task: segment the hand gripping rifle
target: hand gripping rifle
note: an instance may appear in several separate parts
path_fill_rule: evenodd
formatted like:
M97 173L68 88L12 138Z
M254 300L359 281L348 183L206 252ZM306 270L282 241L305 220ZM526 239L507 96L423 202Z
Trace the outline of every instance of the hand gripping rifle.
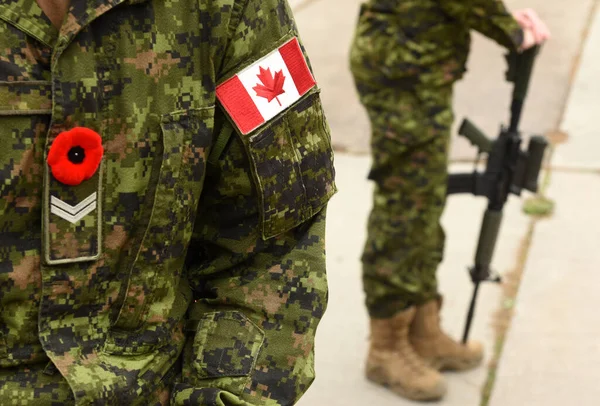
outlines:
M447 194L468 193L477 196L485 196L488 200L488 206L482 222L475 259L475 265L468 270L475 286L467 317L463 338L463 343L467 341L473 317L480 283L486 281L501 282L501 278L497 275L492 276L490 266L497 240L503 215L503 208L510 193L520 196L522 189L536 193L538 188L538 178L548 141L542 136L533 136L530 140L527 151L520 150L522 139L518 127L533 68L534 62L539 50L537 46L521 53L511 52L506 55L508 66L506 77L507 81L514 83L512 98L510 124L507 130L503 124L498 139L491 140L471 122L465 118L459 130L459 134L465 137L479 150L478 155L488 153L486 171L481 173L475 169L473 173L462 173L449 175Z

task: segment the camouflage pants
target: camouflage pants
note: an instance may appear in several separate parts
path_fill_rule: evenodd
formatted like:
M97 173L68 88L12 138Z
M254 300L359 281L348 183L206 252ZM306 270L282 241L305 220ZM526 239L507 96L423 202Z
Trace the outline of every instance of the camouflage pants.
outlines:
M434 87L415 85L409 89L365 87L358 83L360 98L369 115L372 131L371 147L373 163L369 178L375 182L373 205L368 222L368 235L362 257L363 267L363 281L368 311L371 317L382 318L389 317L411 305L422 303L437 296L436 270L443 257L444 243L444 232L440 224L446 196L448 147L453 116L451 108L452 86Z

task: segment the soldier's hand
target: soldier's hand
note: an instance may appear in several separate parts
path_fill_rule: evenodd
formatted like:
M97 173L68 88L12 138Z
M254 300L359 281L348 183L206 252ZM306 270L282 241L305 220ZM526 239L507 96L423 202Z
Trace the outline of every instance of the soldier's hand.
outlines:
M535 45L539 45L551 37L550 31L545 23L541 19L533 9L523 9L513 12L513 16L522 28L524 32L524 38L522 46L522 51Z

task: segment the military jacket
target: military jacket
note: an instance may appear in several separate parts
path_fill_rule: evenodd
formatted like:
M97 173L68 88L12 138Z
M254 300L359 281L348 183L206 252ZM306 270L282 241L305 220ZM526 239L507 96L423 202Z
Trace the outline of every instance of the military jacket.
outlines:
M34 0L0 0L0 405L292 405L314 380L313 355L314 334L327 304L324 250L325 206L336 190L329 131L315 84L288 107L249 131L242 130L217 96L218 87L292 39L302 44L286 0L74 0L60 29L55 29ZM260 86L275 95L270 104L282 103L282 76L270 71ZM67 135L80 128L96 135Z
M377 87L422 84L429 86L438 86L451 84L463 76L471 42L470 31L474 29L495 41L502 46L511 49L516 49L523 42L523 31L500 0L369 0L362 5L351 53L351 65L354 76L362 85Z

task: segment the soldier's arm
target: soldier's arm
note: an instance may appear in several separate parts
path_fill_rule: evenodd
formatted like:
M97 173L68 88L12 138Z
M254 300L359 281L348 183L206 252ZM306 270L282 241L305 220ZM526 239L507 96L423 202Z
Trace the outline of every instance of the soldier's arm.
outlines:
M295 103L260 127L246 134L240 130L221 102L217 107L215 122L216 146L211 153L193 239L189 249L187 265L187 279L194 293L194 301L189 310L188 339L183 358L183 375L173 394L173 405L292 405L302 396L314 379L314 342L317 326L326 308L327 288L325 265L325 207L335 188L329 130L323 116L318 90L315 86ZM285 0L249 0L234 3L231 34L223 60L215 60L219 85L298 35L289 6Z
M522 45L524 33L522 29L501 0L438 0L444 11L452 17L457 19L470 28L474 29L503 46L509 49L517 49Z

